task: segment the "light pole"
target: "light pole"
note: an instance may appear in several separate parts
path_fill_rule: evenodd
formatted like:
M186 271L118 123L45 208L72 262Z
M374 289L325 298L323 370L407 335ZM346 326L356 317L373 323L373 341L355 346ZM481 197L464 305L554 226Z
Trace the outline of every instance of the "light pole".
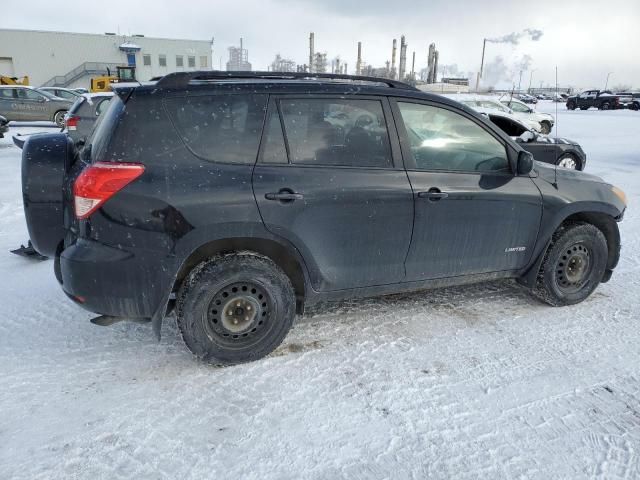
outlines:
M612 73L615 73L613 72L609 72L607 75L606 81L604 89L605 90L607 89L609 78Z
M532 78L533 74L536 70L537 69L532 69L530 73L530 79L529 84L528 91L529 95L531 92Z

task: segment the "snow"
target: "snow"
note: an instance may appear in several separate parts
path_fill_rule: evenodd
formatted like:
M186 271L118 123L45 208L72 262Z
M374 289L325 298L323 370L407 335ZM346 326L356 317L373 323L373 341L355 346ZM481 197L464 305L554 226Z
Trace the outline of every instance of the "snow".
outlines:
M568 111L558 104L557 134L580 142L588 156L587 169L624 189L630 206L622 224L623 256L610 282L601 286L587 301L573 307L553 308L540 303L510 281L329 305L300 317L284 344L267 359L237 367L215 368L196 362L183 346L172 318L165 322L161 343L154 342L149 325L122 323L104 329L88 323L91 315L67 300L55 281L51 262L31 262L7 252L27 240L20 193L20 153L8 136L0 141L0 274L2 278L0 332L0 479L102 478L106 479L151 478L172 479L239 478L259 479L412 478L638 478L640 472L640 113L628 111ZM12 124L10 133L39 131L47 127ZM555 103L539 102L536 110L555 113Z

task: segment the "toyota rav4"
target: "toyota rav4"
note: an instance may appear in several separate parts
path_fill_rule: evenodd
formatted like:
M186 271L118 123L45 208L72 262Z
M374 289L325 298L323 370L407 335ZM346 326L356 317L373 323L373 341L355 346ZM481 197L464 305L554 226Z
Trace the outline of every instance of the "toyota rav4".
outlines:
M308 305L323 301L388 294L505 278L515 278L551 306L573 305L587 298L601 282L608 281L619 259L620 241L618 226L626 207L625 193L595 176L538 163L499 128L466 106L392 80L338 75L228 72L181 72L141 85L115 84L115 95L84 146L79 147L63 133L30 136L23 148L22 174L25 214L34 248L44 255L55 257L55 275L71 301L96 314L95 323L108 324L124 318L150 322L158 336L163 319L173 310L186 346L199 357L215 364L233 364L257 359L270 353L281 343L298 314Z

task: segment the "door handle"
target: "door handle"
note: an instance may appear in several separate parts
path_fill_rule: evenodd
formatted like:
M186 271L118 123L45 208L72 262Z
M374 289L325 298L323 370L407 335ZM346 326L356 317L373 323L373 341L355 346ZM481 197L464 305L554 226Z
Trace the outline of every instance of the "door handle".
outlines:
M449 196L449 194L445 192L440 191L440 189L436 188L432 188L425 192L418 192L418 198L426 198L430 201L438 201Z
M283 189L276 193L265 193L265 199L269 200L278 201L286 203L295 201L296 200L301 200L304 198L303 194L294 192L287 189Z

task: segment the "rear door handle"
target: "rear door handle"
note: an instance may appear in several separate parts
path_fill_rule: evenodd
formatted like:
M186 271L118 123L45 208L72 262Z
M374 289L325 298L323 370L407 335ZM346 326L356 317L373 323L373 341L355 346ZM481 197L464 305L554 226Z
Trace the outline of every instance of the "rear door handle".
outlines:
M265 199L269 200L285 202L291 202L297 200L301 200L304 198L303 194L290 191L284 189L276 193L265 193Z
M440 189L436 188L432 188L425 192L418 192L418 198L426 198L431 201L438 201L449 196L449 194L445 192L440 191Z

